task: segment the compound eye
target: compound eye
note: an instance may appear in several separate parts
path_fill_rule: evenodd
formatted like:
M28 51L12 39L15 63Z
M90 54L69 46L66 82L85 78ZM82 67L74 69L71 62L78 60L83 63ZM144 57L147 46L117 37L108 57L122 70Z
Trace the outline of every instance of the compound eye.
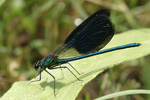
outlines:
M35 62L34 68L37 70L40 66L40 62L39 60L36 64Z

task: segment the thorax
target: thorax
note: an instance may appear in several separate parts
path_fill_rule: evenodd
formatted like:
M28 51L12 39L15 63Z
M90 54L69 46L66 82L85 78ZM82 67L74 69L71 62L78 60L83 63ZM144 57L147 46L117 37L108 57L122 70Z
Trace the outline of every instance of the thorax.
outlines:
M49 55L49 57L48 55L42 63L42 65L45 69L46 67L51 68L52 66L56 66L57 64L57 57L52 56L54 55Z

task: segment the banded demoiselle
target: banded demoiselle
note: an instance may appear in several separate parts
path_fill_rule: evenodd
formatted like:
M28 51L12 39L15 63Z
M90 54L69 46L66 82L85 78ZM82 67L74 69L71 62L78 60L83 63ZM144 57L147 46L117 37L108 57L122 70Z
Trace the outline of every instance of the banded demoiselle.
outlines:
M55 77L50 73L45 69L47 68L51 70L54 69L65 68L69 70L79 81L81 81L68 67L60 66L61 64L68 63L79 75L80 73L68 62L72 61L77 60L88 57L104 53L116 50L133 47L139 46L142 44L138 43L132 43L120 46L115 47L108 49L100 51L99 50L103 48L112 38L114 34L115 30L113 23L110 21L110 17L109 19L110 14L109 10L105 9L101 9L90 16L72 31L70 35L66 38L64 42L59 45L54 51L53 53L47 56L43 62L39 61L38 60L34 67L36 70L39 69L40 69L40 74L39 72L40 77L39 80L35 80L30 82L40 81L41 79L41 73L42 71L46 71L49 75L53 77L54 81L54 95L55 93Z

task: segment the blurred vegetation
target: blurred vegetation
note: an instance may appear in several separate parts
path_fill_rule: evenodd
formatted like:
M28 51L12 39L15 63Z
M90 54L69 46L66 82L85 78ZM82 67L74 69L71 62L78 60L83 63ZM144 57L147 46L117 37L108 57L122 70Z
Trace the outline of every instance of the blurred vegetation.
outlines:
M14 82L21 80L27 80L33 78L37 74L32 66L38 60L44 59L48 55L61 43L76 26L74 24L77 18L79 18L83 20L96 11L102 8L106 8L111 10L111 19L114 24L116 29L116 33L127 31L132 29L145 28L150 27L150 0L42 0L0 0L0 96L2 96L11 86ZM149 73L150 69L150 56L145 57L137 60L132 61L123 63L112 69L106 71L95 79L86 85L84 89L80 93L77 98L77 100L90 100L97 97L117 91L123 90L134 89L150 89L150 77ZM150 100L150 96L146 95L134 95L132 96L126 96L114 99L115 100Z

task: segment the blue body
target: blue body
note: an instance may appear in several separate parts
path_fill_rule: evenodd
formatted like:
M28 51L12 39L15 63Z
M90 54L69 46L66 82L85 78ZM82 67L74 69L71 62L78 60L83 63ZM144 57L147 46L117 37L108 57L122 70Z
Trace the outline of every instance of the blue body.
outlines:
M128 44L120 46L115 47L108 49L96 52L85 55L72 58L66 59L58 59L58 62L61 62L59 63L63 62L67 62L76 60L89 57L92 56L105 53L108 52L117 50L127 48L139 46L142 44L138 43L130 43L132 44Z

